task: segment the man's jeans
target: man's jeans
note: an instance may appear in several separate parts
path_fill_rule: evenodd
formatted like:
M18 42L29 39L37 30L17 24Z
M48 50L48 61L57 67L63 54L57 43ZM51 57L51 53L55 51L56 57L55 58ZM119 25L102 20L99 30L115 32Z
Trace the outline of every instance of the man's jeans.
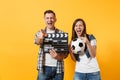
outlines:
M98 72L88 73L83 73L75 72L74 76L74 80L101 80L100 74L99 70Z
M44 73L40 73L38 70L38 76L37 80L63 80L64 73L56 73L56 67L51 67L45 66L44 69Z

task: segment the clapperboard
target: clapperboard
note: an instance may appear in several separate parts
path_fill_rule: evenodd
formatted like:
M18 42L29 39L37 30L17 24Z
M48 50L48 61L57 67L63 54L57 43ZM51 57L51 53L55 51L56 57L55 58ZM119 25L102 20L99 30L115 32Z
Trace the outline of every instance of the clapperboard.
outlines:
M48 32L47 37L44 38L43 45L43 49L44 53L49 53L50 48L51 49L53 49L58 53L67 53L68 51L68 33L49 33Z

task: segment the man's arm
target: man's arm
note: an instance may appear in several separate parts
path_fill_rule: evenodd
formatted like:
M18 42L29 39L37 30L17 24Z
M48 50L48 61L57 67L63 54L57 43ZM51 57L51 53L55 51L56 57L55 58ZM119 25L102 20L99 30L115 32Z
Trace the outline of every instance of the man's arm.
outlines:
M45 38L47 35L42 29L40 32L39 30L35 37L35 44L40 45L43 43L44 36Z
M36 37L35 42L35 44L39 45L43 43L43 39L42 39L38 37Z
M69 53L58 53L54 50L52 49L53 50L49 50L51 56L56 59L58 60L62 60L66 58L67 58L68 54Z

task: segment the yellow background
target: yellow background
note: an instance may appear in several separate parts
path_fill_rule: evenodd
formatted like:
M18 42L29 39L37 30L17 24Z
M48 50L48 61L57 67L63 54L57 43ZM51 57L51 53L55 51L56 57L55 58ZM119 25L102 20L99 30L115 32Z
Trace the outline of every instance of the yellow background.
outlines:
M37 74L36 66L37 64L38 49L39 47L35 45L33 40L34 38L34 34L39 30L45 26L43 17L43 13L46 9L50 9L54 10L57 16L57 18L56 27L65 31L69 33L69 41L71 37L71 30L72 24L74 20L75 19L79 17L84 19L86 21L87 27L87 32L90 33L94 34L97 39L97 57L101 71L101 75L103 80L119 80L120 57L120 1L118 0L0 0L0 80L36 80ZM71 60L70 55L65 61L65 75L64 80L72 80L74 72L74 69L75 63Z

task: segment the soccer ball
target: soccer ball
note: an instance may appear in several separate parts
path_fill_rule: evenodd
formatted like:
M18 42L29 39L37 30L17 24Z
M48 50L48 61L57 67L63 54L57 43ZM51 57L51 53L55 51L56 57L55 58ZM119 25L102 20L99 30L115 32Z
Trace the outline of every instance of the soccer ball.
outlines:
M79 38L77 38L73 40L72 39L71 46L73 50L73 53L76 54L84 54L85 44L83 40Z

